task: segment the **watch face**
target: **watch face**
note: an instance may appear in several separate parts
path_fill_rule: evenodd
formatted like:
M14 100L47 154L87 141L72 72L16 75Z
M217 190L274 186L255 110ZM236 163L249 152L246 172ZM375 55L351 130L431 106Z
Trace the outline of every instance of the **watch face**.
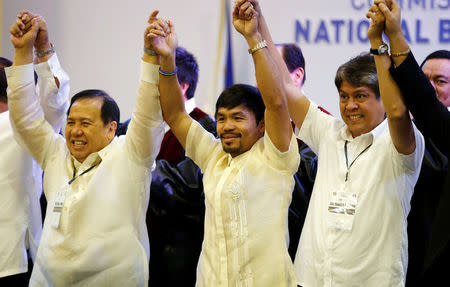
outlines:
M388 52L388 46L385 44L384 44L378 48L379 55L380 54L384 54Z
M387 44L383 43L385 44L380 45L377 49L372 49L371 47L370 52L370 53L376 55L380 55L388 53L388 49L389 49L387 45Z

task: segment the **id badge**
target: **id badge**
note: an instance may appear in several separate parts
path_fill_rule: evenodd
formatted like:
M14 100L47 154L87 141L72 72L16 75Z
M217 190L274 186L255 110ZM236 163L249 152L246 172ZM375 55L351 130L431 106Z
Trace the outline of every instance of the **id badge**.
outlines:
M68 193L69 186L61 188L61 190L57 192L53 207L52 214L52 227L57 228L59 227L60 220L61 214L63 209L66 196L67 191Z
M352 227L354 219L357 202L357 197L356 193L352 193L342 190L337 190L330 193L330 199L328 207L327 219L328 227L334 229L338 229L350 231Z

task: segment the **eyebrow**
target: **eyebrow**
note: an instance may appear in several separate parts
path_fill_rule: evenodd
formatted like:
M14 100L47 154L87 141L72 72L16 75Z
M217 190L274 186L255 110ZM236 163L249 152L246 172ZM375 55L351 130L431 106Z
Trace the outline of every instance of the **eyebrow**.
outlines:
M369 88L361 87L358 88L354 90L356 91L353 92L357 93L366 92L370 91Z
M85 117L81 118L78 119L79 121L86 121L93 122L93 120L89 118ZM77 119L74 119L73 117L69 117L68 116L67 121L72 120L74 121L77 120Z
M238 112L234 112L230 115L233 116L240 115L245 116L246 114L244 112L240 111ZM221 116L225 116L225 114L218 112L217 115L217 117Z
M443 74L437 74L439 75L434 75L433 78L434 79L442 78L447 79L449 78L445 75Z

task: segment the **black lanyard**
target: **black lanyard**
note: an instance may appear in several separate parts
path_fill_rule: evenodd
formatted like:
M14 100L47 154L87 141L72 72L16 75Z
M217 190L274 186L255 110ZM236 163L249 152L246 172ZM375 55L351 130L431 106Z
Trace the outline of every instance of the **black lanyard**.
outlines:
M80 174L81 175L76 176L76 170L74 167L73 178L68 182L68 186L69 185L75 181L78 177L80 177L88 172L98 165L100 163L96 163L96 164L92 166Z
M345 182L347 182L350 169L356 160L365 152L371 147L372 143L363 150L351 163L349 167L348 160L348 156L347 147L348 141L345 141L344 148L345 153L346 161L347 170L345 178Z

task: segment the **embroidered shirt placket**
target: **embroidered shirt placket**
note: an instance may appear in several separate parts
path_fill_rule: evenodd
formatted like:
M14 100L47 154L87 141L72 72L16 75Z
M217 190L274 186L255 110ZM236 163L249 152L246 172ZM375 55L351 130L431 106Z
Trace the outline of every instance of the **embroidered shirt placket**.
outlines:
M227 187L229 199L228 202L230 214L230 223L232 239L230 237L232 248L237 251L232 255L233 269L238 275L238 280L236 283L236 287L249 287L253 286L252 273L249 262L248 233L247 208L247 195L244 187L249 185L245 181L245 177L243 171L247 161L248 157L247 155L245 159L241 159L241 164L232 162L230 168L238 171L232 183Z
M226 189L225 183L233 169L229 162L229 163L222 176L217 186L217 191L214 195L214 203L216 208L215 217L215 222L217 229L218 243L219 247L220 265L220 272L219 270L220 278L220 286L228 286L228 263L226 245L226 240L224 226L222 216L222 206L221 204L222 196L225 196L227 188Z

